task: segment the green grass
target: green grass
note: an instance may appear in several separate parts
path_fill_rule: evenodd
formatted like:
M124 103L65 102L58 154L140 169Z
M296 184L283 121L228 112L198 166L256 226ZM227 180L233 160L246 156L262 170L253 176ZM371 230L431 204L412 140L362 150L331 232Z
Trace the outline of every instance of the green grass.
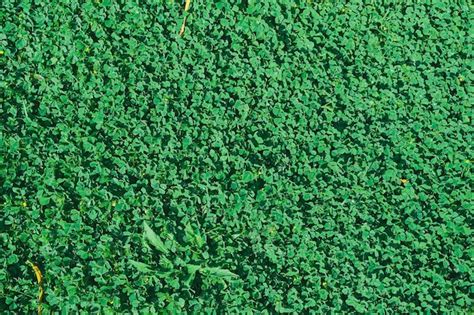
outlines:
M355 313L463 313L473 309L474 275L472 164L473 157L471 9L467 2L425 1L207 1L195 0L186 14L180 1L136 0L69 1L0 1L0 312L4 314L36 313L38 285L28 260L39 266L44 278L43 313L187 313L194 314ZM185 15L187 19L183 36L178 35Z

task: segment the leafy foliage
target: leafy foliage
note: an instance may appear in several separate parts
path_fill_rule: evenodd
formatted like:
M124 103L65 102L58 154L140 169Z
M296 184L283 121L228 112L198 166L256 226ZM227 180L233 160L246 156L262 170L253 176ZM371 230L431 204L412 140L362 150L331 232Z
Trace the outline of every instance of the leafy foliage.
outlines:
M466 312L473 309L474 271L472 168L472 74L471 9L465 1L365 1L268 0L192 1L189 11L183 12L183 4L170 0L121 1L117 0L71 1L2 0L0 8L0 313L31 313L37 310L37 285L26 260L37 264L43 274L43 312L128 313L312 313L349 312L372 313ZM184 36L178 34L186 16Z

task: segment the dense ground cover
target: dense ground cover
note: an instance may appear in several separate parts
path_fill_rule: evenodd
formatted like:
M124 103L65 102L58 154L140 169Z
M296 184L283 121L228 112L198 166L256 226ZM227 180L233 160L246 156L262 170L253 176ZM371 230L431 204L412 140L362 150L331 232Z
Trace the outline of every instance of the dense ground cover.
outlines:
M194 1L186 14L182 2L150 0L130 1L2 0L0 6L0 313L31 313L37 309L38 284L28 260L36 264L44 275L43 311L117 312L236 313L380 312L468 311L473 309L474 260L472 186L472 50L469 4L440 1L250 1ZM184 16L188 16L183 37L178 35Z

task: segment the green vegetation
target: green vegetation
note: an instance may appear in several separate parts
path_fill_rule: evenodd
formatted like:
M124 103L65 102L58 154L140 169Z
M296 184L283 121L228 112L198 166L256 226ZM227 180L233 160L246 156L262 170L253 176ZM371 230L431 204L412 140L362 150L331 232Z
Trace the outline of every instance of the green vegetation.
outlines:
M166 0L1 0L0 9L0 314L31 314L38 310L38 283L43 287L42 313L155 313L226 314L323 313L462 313L472 311L474 303L474 214L472 186L473 135L472 86L472 8L464 1L404 1L194 0L186 13L182 2ZM178 35L186 17L185 34Z

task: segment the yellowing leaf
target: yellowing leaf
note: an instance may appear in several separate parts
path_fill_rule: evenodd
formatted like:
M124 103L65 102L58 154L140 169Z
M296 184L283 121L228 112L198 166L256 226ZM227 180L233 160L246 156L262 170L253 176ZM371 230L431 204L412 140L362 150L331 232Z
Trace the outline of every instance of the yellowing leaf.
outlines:
M37 266L33 263L31 261L27 261L27 265L28 263L32 268L35 274L37 281L38 284L42 284L42 281L43 279L41 271L38 266Z
M31 262L32 261L27 261L26 263L31 266L35 274L37 281L38 285L39 283L38 302L38 307L37 312L38 310L38 315L41 315L42 313L42 305L41 305L44 295L44 290L42 286L43 278L41 271L38 266Z
M185 2L185 6L184 11L188 11L190 7L191 0L186 0Z
M184 18L179 32L179 36L182 36L184 34L186 21L187 17L185 16ZM191 1L190 0L186 0L185 3L184 11L187 12L189 10Z

